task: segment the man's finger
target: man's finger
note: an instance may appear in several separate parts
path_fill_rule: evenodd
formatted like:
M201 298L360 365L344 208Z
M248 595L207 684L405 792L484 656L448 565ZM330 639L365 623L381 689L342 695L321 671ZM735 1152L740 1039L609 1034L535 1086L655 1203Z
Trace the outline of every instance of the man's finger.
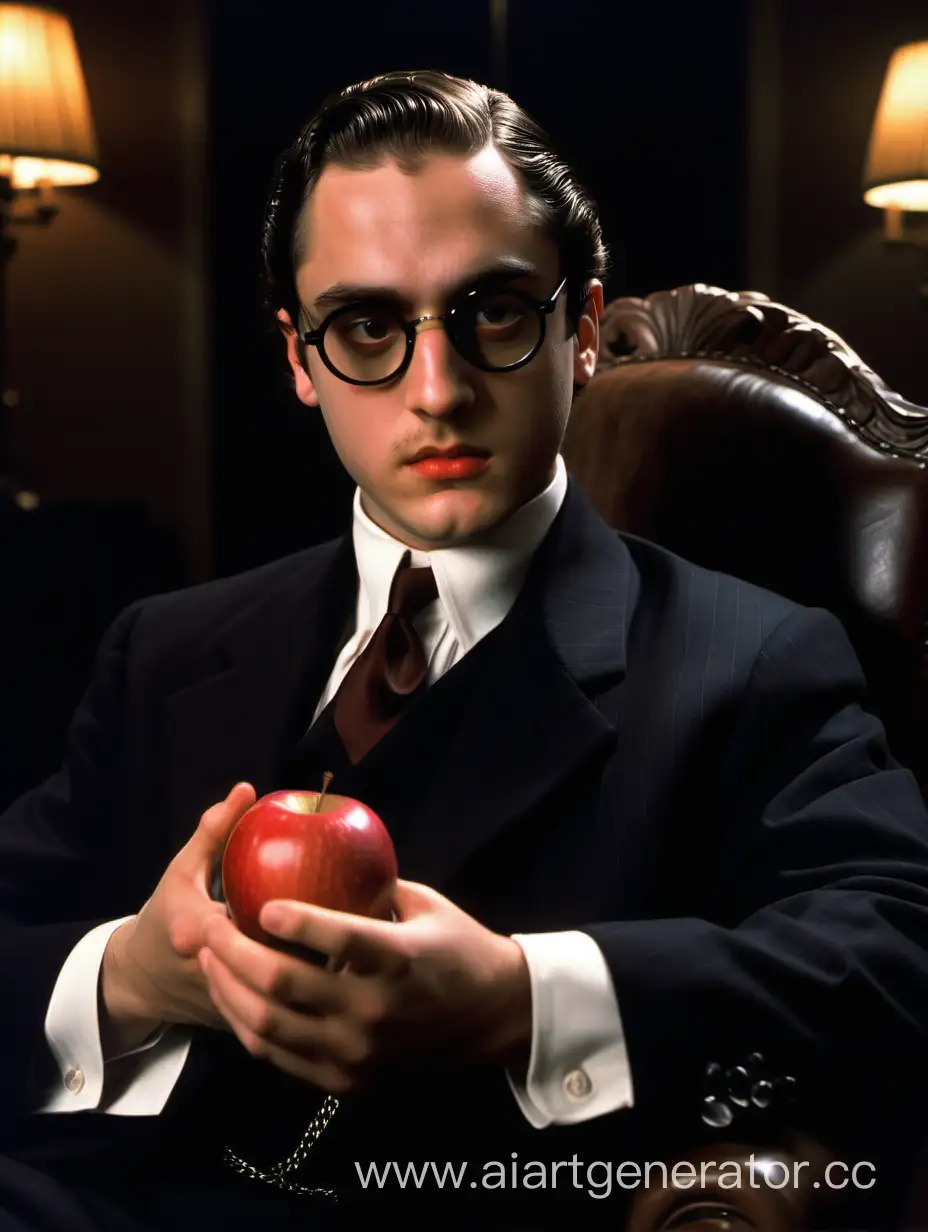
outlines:
M420 916L433 913L447 900L435 890L425 884L399 879L397 883L393 903L397 918L402 921L407 921Z
M274 953L266 946L241 933L227 918L217 916L208 922L204 931L205 946L245 985L264 998L317 1014L342 1010L346 997L343 982L317 964L300 958Z
M267 932L284 940L296 943L326 955L338 966L349 966L356 972L385 971L395 967L402 956L397 927L392 921L382 921L290 900L275 900L266 904L258 921Z
M182 852L182 859L192 876L202 879L205 884L234 826L245 812L256 802L255 788L247 782L241 782L232 787L226 798L204 812L196 829Z
M214 1003L219 1007L229 1027L253 1054L278 1060L287 1053L293 1061L356 1067L368 1060L371 1049L363 1030L344 1017L328 1017L302 1012L289 1006L270 1002L241 980L211 951L202 951L200 960Z

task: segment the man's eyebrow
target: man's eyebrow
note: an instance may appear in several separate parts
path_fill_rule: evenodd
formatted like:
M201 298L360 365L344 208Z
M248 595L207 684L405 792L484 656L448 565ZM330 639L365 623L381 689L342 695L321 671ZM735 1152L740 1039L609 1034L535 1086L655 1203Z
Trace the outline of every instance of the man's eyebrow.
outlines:
M332 308L358 301L372 300L392 302L410 308L410 300L394 287L338 282L329 287L312 301L315 308ZM449 290L452 296L464 290L477 289L483 284L529 276L538 276L541 272L536 264L522 259L506 257L499 260L474 272Z

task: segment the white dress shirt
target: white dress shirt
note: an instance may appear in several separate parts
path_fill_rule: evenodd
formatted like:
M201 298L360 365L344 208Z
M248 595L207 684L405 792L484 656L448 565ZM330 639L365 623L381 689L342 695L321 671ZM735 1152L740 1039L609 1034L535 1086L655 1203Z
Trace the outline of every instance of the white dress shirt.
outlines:
M544 934L514 934L526 957L532 993L533 1034L529 1064L524 1082L508 1074L509 1085L525 1117L536 1128L580 1122L633 1105L633 1087L620 1012L609 971L598 945L584 932L570 931ZM109 936L124 919L97 926L77 944L64 964L53 991L45 1022L46 1035L62 1077L38 1112L96 1111L127 1115L158 1115L185 1066L192 1031L177 1024L164 1027L134 1050L104 1063L97 1012L97 990L101 963ZM567 468L559 455L555 475L547 488L479 542L427 552L412 550L412 566L432 566L439 596L415 621L429 664L429 683L435 682L505 618L520 590L533 555L551 527L567 490ZM355 631L341 651L315 711L319 716L386 613L392 579L404 554L410 549L375 524L363 509L359 489L354 498L352 531L359 576Z

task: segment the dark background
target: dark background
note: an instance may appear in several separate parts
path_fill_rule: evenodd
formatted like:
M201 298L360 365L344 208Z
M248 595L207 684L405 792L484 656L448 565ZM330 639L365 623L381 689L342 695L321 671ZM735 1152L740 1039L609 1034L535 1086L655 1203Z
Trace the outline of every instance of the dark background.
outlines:
M928 36L924 0L891 0L859 5L840 0L713 0L705 4L569 5L543 0L510 0L504 61L493 41L488 1L455 6L243 0L75 1L61 5L74 24L99 137L102 179L94 186L62 192L62 213L50 228L25 230L10 272L10 430L21 479L42 497L35 512L6 508L0 520L4 725L0 732L0 806L57 765L69 715L88 677L97 640L118 609L140 595L207 580L333 536L347 525L351 490L320 423L287 389L279 340L265 333L257 302L260 216L276 156L327 92L390 68L436 67L503 87L542 121L588 183L599 205L615 264L606 295L639 294L696 281L765 291L836 329L885 380L912 400L928 405L928 313L917 301L925 254L883 249L882 216L862 203L860 183L868 133L888 58L897 44Z

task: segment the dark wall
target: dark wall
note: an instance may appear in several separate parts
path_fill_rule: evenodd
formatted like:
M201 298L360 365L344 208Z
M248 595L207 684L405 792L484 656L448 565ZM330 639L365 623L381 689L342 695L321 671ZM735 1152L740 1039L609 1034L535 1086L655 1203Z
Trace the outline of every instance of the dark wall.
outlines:
M928 304L919 303L918 286L928 278L928 253L886 248L882 241L882 213L862 202L862 179L868 139L886 68L895 46L928 37L928 8L923 0L890 0L850 6L845 0L779 0L776 16L777 47L768 59L767 84L775 96L773 119L776 130L770 178L775 194L775 208L769 216L765 240L773 256L771 284L760 287L835 329L888 383L910 399L928 406Z
M196 0L163 0L157 7L100 0L73 0L65 5L81 55L99 141L101 177L96 185L60 192L60 214L48 228L15 228L19 246L9 270L9 387L18 392L18 405L9 413L11 442L19 481L40 496L39 508L27 512L0 496L0 801L0 807L58 766L70 716L87 683L98 641L118 611L142 595L184 584L212 571L209 415L204 266L204 217L206 60Z
M267 8L256 0L220 0L213 9L213 283L216 293L216 343L219 569L225 573L338 533L347 524L351 488L330 449L319 417L299 405L278 379L282 355L276 339L262 341L255 308L260 216L275 158L326 93L361 78L397 67L435 67L502 86L542 121L585 177L599 203L616 266L606 293L637 293L693 279L739 284L744 280L745 78L746 8L737 0L700 7L598 5L576 21L533 0L511 0L504 81L495 74L488 4L416 7L414 21L400 8L362 0L350 6L350 26L339 7L280 2L274 23L263 20Z
M71 20L83 66L98 136L101 174L96 185L60 191L61 213L49 228L17 228L20 249L10 267L10 383L20 392L20 405L11 416L12 442L23 480L48 501L108 507L118 503L136 505L156 525L175 535L190 572L201 576L211 569L206 313L203 259L205 230L206 64L198 0L163 0L156 6L100 0L72 0L62 8Z
M597 5L589 20L541 23L533 0L512 0L508 88L518 102L539 117L586 179L599 204L605 232L616 262L606 295L639 294L690 281L738 282L744 275L744 195L746 144L746 67L747 7L735 0L704 5Z

